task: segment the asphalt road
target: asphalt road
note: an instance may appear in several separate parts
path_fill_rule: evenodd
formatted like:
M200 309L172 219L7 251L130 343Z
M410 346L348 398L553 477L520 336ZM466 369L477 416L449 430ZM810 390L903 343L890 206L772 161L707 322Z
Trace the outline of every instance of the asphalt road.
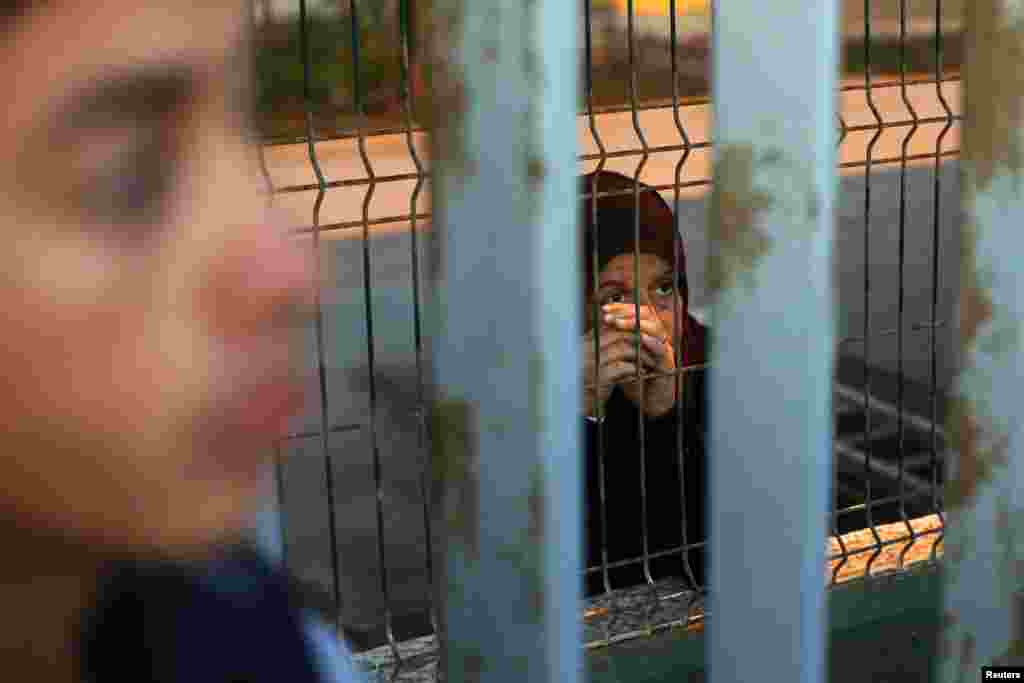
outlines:
M332 285L325 290L325 357L328 414L332 425L361 425L330 436L344 621L355 630L368 630L381 622L383 605L377 532L381 531L392 611L401 616L424 608L426 588L422 497L418 483L424 455L418 441L415 411L418 393L411 271L412 245L407 221L371 227L371 240L364 246L361 227L325 232L324 257ZM930 319L934 292L938 321L951 320L958 275L959 178L955 156L936 166L934 158L912 161L902 175L899 164L877 160L899 160L904 144L909 155L934 155L943 120L921 123L909 138L910 125L887 127L874 143L870 177L862 167L843 169L835 247L838 332L840 339L863 336L866 310L870 311L870 365L895 370L897 357L896 330L899 320L901 215L903 219L904 364L906 376L926 382L930 379L930 331L911 328ZM318 438L296 441L285 466L285 521L289 564L304 578L329 589L331 582L325 467ZM707 200L707 186L684 190L677 212L687 251L695 307L708 304L703 285ZM317 144L317 155L328 180L353 180L367 175L355 140ZM268 148L267 161L275 187L315 182L304 146ZM403 136L367 140L368 157L377 179L415 170ZM325 197L319 223L326 225L361 220L367 185L330 188ZM370 220L408 214L414 180L377 183L367 209ZM640 121L647 144L652 148L678 146L681 140L670 109L641 112ZM601 116L596 127L608 152L637 148L639 143L628 114ZM375 429L370 428L368 348L363 263L364 247L369 250L376 391ZM651 153L640 179L649 183L671 183L682 151L673 149ZM911 119L897 87L874 91L874 103L883 122L892 123ZM907 89L907 97L920 120L944 117L934 84ZM848 127L875 123L862 91L843 94L842 113ZM683 109L681 121L693 143L709 140L710 106ZM874 130L849 132L840 149L841 163L864 162ZM949 328L937 331L938 380L941 388L950 382L953 346ZM709 150L694 150L682 168L682 182L710 177ZM310 220L316 192L282 193L278 202ZM318 383L310 382L310 409L295 427L315 430L320 422ZM383 526L377 529L373 450L380 458ZM638 155L610 159L605 167L633 174ZM598 151L585 119L579 122L581 152ZM840 353L862 357L865 344L855 339L841 345ZM959 109L959 89L954 82L943 87L949 105ZM943 139L942 150L959 149L956 127ZM933 287L933 247L938 246L938 287ZM308 345L311 368L317 364L312 333ZM418 209L429 212L429 197L422 197ZM417 145L426 159L425 139L418 137ZM870 192L870 221L864 210Z

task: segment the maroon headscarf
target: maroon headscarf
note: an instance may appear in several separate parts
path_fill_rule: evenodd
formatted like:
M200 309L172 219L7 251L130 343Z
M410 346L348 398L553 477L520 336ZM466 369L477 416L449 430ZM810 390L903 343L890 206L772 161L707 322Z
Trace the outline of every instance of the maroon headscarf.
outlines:
M582 254L583 292L593 292L593 250L597 241L598 273L615 257L624 253L634 253L635 241L635 209L639 210L639 252L657 255L678 269L678 284L682 301L684 317L680 322L680 329L685 341L683 348L683 365L704 363L704 328L688 313L688 288L684 245L675 227L675 221L671 208L658 192L643 183L638 183L637 202L634 198L634 179L615 172L601 171L581 176L581 200L583 243ZM589 329L590 311L586 311L584 328ZM595 204L593 198L595 191L597 195L595 220ZM611 196L600 196L606 193L616 193Z

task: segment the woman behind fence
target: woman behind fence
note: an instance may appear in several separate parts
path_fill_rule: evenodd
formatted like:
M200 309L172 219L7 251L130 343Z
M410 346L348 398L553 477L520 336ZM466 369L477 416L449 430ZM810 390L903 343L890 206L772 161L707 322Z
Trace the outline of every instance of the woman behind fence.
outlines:
M689 313L684 251L671 210L660 195L641 183L636 204L633 179L607 171L582 177L584 331L582 340L586 459L586 567L643 558L645 520L648 555L662 553L659 557L613 569L609 573L611 589L637 584L650 578L681 577L703 584L703 548L685 554L677 550L685 541L690 544L704 541L704 395L702 370L686 371L677 387L675 369L705 363L705 328ZM590 595L606 590L603 571L591 571L587 576L585 592ZM634 292L639 299L640 314L637 320ZM635 222L639 218L639 243L635 239ZM653 376L638 382L638 372ZM598 261L595 291L594 256Z
M282 224L269 218L255 159L242 134L248 87L244 4L237 0L55 0L0 5L0 51L7 99L0 113L0 289L5 324L0 353L0 406L6 427L0 434L0 520L2 629L0 671L10 681L304 682L354 680L349 659L339 656L326 633L297 610L280 570L238 543L268 487L269 445L298 406L293 347L310 305L312 254L286 238Z

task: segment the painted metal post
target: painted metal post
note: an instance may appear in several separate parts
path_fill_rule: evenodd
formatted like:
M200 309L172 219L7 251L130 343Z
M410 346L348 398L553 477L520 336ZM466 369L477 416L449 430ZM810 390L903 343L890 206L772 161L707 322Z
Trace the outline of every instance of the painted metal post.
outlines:
M1019 411L1024 383L1024 350L1021 333L1024 316L1024 150L1024 79L1021 75L1021 56L1024 52L1024 5L1012 0L977 0L965 4L967 34L964 73L964 129L961 161L964 213L959 321L962 361L950 426L954 435L946 493L945 632L938 678L943 681L978 680L981 665L1024 663L1024 452Z
M822 680L825 642L825 537L831 475L831 400L834 341L832 273L833 212L837 193L835 106L838 73L837 0L775 0L768 6L759 0L723 0L714 4L713 86L715 94L716 147L710 268L713 303L710 440L710 606L708 666L710 681L786 681L810 683Z
M435 0L433 7L433 207L430 290L433 401L430 433L435 471L433 503L441 544L438 569L443 677L451 681L577 681L582 664L580 613L581 574L580 339L575 118L577 101L576 5L562 0L531 0L515 4L497 0Z

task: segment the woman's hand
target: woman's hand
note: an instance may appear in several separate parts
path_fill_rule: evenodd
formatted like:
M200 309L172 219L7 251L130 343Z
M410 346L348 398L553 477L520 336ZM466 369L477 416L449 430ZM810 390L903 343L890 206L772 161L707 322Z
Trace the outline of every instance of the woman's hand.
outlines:
M598 413L598 407L603 405L608 399L615 385L636 376L638 367L652 366L658 364L657 355L661 349L653 344L653 339L642 338L638 364L634 332L626 332L604 324L600 334L600 354L595 351L595 328L591 329L582 339L583 372L583 383L584 387L583 406L584 414L596 417ZM596 374L597 386L594 385Z
M636 317L636 308L634 304L607 304L602 310L605 324L617 333L625 333L628 337L630 346L635 347L635 334L638 329L641 335L641 349L647 352L640 360L641 370L646 373L659 372L670 372L676 369L674 346L672 342L672 330L667 330L665 324L654 309L648 306L641 306L639 324ZM647 379L641 392L641 382L623 382L623 392L633 403L639 406L643 398L643 410L648 416L655 417L665 415L676 403L676 378L673 374Z

